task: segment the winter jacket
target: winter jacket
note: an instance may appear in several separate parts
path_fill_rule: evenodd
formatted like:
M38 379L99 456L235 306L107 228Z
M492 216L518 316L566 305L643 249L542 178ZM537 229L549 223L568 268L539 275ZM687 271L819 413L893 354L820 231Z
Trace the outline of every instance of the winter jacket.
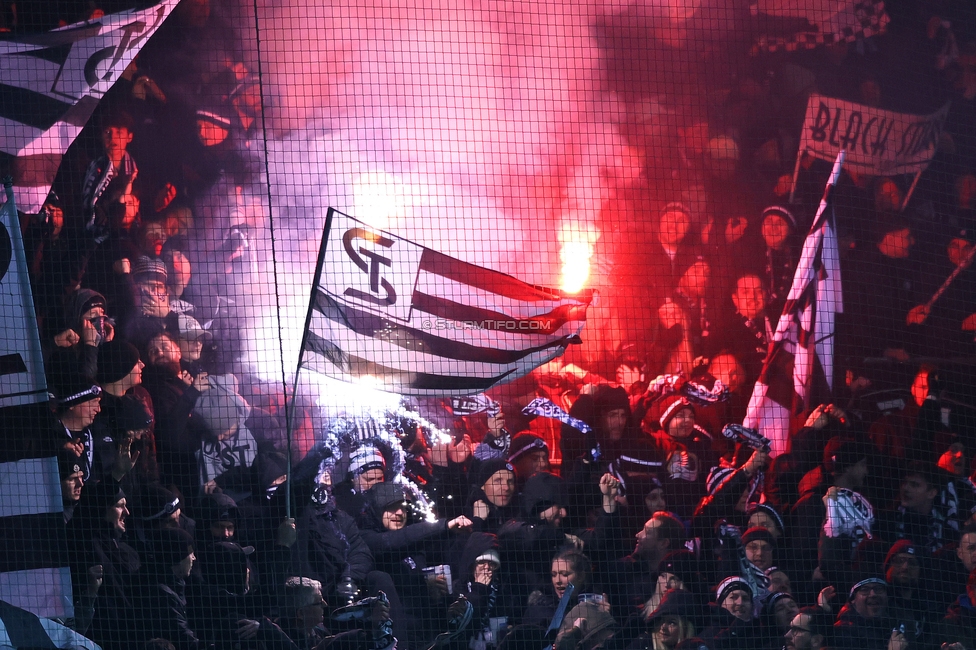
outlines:
M355 522L349 515L335 507L331 499L325 504L309 504L303 512L297 525L298 535L296 543L292 548L292 563L297 575L314 578L322 583L324 595L332 593L339 582L348 577L361 586L365 584L366 576L373 567L373 557Z
M184 581L173 576L156 580L148 579L145 585L139 588L135 602L138 624L134 627L139 638L136 647L144 646L147 641L154 638L163 638L171 641L177 650L203 650L207 647L190 626L187 616L187 601Z

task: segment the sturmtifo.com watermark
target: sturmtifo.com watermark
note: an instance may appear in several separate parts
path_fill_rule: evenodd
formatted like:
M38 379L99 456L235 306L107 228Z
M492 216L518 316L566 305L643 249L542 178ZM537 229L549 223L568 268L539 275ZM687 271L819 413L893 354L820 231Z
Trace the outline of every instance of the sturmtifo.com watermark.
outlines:
M552 320L496 320L466 321L431 318L422 320L421 327L425 330L472 330L515 331L549 331L552 327Z

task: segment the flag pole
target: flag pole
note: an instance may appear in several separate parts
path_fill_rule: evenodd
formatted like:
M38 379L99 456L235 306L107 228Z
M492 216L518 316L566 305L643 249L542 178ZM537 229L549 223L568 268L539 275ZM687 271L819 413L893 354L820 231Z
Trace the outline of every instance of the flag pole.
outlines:
M297 386L300 372L304 359L304 353L307 341L313 309L320 277L324 263L324 256L335 210L330 207L327 213L311 288L308 308L304 325L302 338L299 350L298 360L294 377L290 403L286 393L286 427L288 450L286 492L286 517L291 518L292 486L292 439L295 409L297 397Z

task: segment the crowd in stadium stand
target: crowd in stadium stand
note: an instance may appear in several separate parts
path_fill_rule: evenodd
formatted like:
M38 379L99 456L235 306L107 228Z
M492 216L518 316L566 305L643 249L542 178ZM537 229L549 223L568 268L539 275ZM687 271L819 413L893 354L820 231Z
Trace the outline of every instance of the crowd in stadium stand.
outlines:
M973 357L976 314L975 270L964 271L933 306L926 301L973 249L976 211L976 22L963 3L891 2L887 35L760 60L674 141L681 169L659 184L650 161L646 191L620 199L603 243L614 262L609 302L620 322L647 323L647 336L622 342L602 368L550 367L525 380L528 397L547 397L567 413L561 420L519 414L527 399L505 403L506 412L448 417L446 442L422 422L400 419L389 431L335 447L314 443L289 460L284 400L235 366L240 324L227 276L246 276L248 232L237 223L217 229L196 207L218 177L253 173L239 146L259 125L252 74L201 1L183 4L105 99L87 139L72 151L42 212L22 219L57 423L28 437L58 453L75 600L73 628L107 649L393 648L543 648L691 650L973 650L976 646L976 490L970 477L976 453L973 424L946 415L944 372L918 359ZM787 202L794 144L807 94L814 89L834 97L921 113L953 100L938 155L903 212L904 179L845 175L836 194L847 308L838 329L836 398L803 413L790 432L789 451L774 458L751 431L726 426L742 422L823 184L801 180L797 204ZM873 413L852 407L887 365L868 367L872 357L909 365L915 373L901 400ZM426 402L420 415L443 423L444 406ZM296 408L296 429L312 427L308 404ZM810 178L819 162L803 161Z

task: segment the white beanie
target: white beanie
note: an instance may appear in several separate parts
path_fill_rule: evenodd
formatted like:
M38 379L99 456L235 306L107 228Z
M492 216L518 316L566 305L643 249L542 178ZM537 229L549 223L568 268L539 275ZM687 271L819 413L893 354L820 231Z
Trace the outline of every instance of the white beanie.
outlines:
M350 474L354 477L359 476L368 471L375 469L386 470L386 462L381 452L375 447L371 445L364 445L354 450L350 455L349 470Z

